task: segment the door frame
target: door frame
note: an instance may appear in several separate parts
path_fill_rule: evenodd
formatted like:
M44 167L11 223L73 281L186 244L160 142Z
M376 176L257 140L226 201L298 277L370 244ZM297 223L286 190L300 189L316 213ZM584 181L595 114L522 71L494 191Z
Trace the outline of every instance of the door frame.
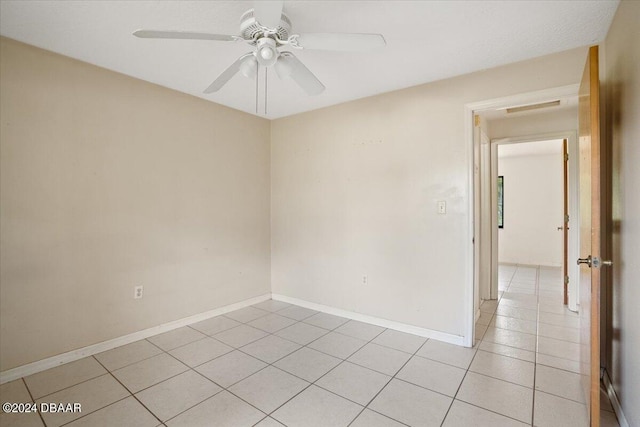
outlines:
M474 275L474 265L477 261L474 254L474 244L475 228L474 221L475 213L474 166L475 162L474 155L474 121L475 114L485 111L517 105L535 104L560 98L578 96L579 84L570 85L535 91L464 104L464 134L467 157L467 200L468 204L467 227L467 244L464 258L466 268L465 281L466 281L463 304L464 310L463 345L467 347L473 347L475 339L474 334L475 333L474 292L476 285Z
M498 174L498 162L497 149L499 145L552 140L568 140L569 167L568 185L569 213L570 221L572 225L569 229L568 249L568 259L577 259L579 255L579 187L578 144L576 131L565 131L496 139L491 140L491 182L496 182ZM498 248L499 244L497 222L497 204L492 203L491 269L492 273L491 283L492 287L492 295L498 292ZM566 272L569 277L569 299L568 308L576 312L579 300L579 266L574 263L568 263ZM564 222L560 223L564 226Z

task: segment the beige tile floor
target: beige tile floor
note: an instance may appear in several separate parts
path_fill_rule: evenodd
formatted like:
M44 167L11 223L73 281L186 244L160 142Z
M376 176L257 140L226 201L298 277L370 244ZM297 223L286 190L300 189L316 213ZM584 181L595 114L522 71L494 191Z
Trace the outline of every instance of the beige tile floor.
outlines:
M429 426L586 426L585 409L579 385L577 316L563 308L559 294L560 272L556 269L506 266L500 268L500 300L483 302L476 330L478 340L474 349L464 348L279 302L268 301L45 371L0 386L1 402L81 402L82 413L0 414L1 426L233 426L320 426L324 427ZM604 426L618 426L606 396L603 400L602 420Z

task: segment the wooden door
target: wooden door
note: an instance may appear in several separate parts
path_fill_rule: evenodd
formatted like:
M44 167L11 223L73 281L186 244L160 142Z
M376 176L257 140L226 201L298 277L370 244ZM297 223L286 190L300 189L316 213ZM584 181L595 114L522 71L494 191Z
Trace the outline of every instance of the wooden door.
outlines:
M581 330L580 345L580 356L582 383L591 427L599 427L600 352L600 269L601 227L600 200L601 190L599 100L598 46L590 48L579 91L579 135L580 205L580 305L579 309Z

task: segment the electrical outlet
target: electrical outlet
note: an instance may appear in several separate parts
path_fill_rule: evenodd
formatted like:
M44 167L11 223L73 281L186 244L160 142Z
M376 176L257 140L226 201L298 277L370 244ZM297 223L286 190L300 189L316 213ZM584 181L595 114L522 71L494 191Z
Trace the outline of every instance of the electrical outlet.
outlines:
M363 275L362 278L362 282L365 286L368 282L368 277L367 275Z
M134 289L134 299L141 299L143 296L143 286L135 286Z
M437 205L438 207L438 213L441 214L446 214L446 201L438 201Z

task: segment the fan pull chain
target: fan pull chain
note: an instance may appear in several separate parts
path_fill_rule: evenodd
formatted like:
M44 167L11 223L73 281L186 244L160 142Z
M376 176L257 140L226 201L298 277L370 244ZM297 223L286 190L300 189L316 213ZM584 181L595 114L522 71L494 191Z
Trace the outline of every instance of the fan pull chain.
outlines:
M267 83L268 79L267 78L268 69L269 68L265 67L265 74L264 93L265 91L264 111L265 117L267 114Z
M259 72L260 68L258 63L256 63L256 93L255 100L256 116L258 113L258 107L259 89L258 83L259 81Z

